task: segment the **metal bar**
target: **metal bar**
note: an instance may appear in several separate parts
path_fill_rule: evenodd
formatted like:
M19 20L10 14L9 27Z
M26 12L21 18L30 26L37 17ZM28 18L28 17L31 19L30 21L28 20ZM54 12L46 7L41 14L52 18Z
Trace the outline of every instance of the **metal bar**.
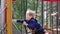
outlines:
M26 5L25 12L25 16L26 16L27 6L27 0L26 1ZM27 27L25 27L26 34L28 34L27 31ZM25 18L26 18L27 17L25 17Z
M50 25L51 29L53 29L53 16L51 16L51 15L53 11L52 8L53 10L52 6L52 2L48 5L50 5ZM53 30L52 30L52 34L53 34Z
M13 26L17 29L17 31L21 33L21 32L17 27L14 22L13 24L12 22Z
M22 12L22 0L21 1L21 14ZM21 34L22 34L22 24L21 26ZM21 20L22 18L22 13L21 15Z
M43 9L43 0L41 0L41 16L42 20L41 18L42 24L43 27L43 18L44 20L43 12L44 14Z
M35 0L34 2L34 11L35 9Z
M22 14L22 0L21 1L21 12ZM22 19L22 15L21 14L21 19Z
M38 4L38 0L37 1L36 5L37 3L36 8L36 14L37 12Z
M27 0L26 1L26 12L27 10Z
M52 28L53 29L53 20L53 16L51 16L51 22ZM53 9L52 5L53 5L51 1L51 15L53 13ZM54 33L52 29L52 32L52 34L54 34Z
M53 24L51 23L51 11L50 11L50 27L51 27L51 24ZM50 5L51 3L49 3L49 9L51 5ZM51 9L50 10L51 10Z
M56 18L56 24L57 26L56 25L57 29L57 33L55 34L58 34L58 14L56 16L57 20ZM57 10L56 8L57 12L58 12L58 0L57 1L57 8L56 6Z
M24 15L26 16L27 6L27 0L25 0L25 11ZM25 16L24 18L26 18Z
M49 22L48 21L48 12L46 10L46 23L47 27ZM48 2L45 4L47 5L46 8L48 7Z

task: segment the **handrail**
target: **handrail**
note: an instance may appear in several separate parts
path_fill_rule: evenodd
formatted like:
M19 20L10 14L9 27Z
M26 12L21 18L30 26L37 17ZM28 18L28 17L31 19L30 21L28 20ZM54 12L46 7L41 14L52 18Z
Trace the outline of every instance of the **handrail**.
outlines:
M19 30L15 24L14 22L13 25L17 30L18 31L22 33L20 34L23 34L22 31ZM24 27L26 32L24 33L28 34L26 30L26 27Z
M12 23L15 28L16 28L18 32L21 32L17 27L15 24L16 23Z
M56 31L58 31L56 30L60 31L59 27L58 29L54 28L55 29L50 29L44 28L47 30L53 31L51 30Z

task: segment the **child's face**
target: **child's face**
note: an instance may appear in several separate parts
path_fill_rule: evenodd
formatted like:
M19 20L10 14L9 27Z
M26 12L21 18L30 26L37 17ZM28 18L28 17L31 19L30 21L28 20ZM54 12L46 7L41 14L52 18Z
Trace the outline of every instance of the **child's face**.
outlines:
M32 17L33 16L29 16L29 14L26 14L26 20L30 20Z

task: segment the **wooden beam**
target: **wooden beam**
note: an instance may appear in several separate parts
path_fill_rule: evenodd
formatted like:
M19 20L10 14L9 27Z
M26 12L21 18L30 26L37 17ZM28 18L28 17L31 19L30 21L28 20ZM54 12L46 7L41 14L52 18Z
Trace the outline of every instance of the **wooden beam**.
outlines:
M6 23L7 25L6 30L7 30L6 34L12 34L12 9L11 11L12 7L12 0L6 0L7 4L7 19L6 17L7 21Z

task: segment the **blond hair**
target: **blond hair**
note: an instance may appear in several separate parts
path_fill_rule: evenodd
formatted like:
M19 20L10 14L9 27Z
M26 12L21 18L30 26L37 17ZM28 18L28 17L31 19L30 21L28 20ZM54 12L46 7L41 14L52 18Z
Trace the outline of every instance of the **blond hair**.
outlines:
M27 15L28 13L30 17L31 15L34 19L36 16L36 12L32 10L28 9L26 13Z

